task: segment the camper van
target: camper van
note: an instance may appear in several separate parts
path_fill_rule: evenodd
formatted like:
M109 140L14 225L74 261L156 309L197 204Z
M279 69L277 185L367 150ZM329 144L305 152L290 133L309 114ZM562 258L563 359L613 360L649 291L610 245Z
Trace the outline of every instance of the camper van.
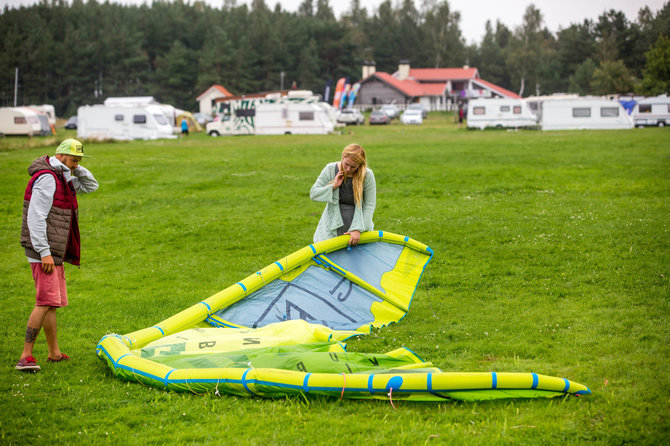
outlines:
M542 115L541 126L543 130L586 129L628 129L633 127L633 121L619 102L600 98L581 97L576 99L546 100L542 102Z
M0 108L0 133L6 135L25 135L29 136L41 134L42 128L37 114L31 111L20 108L6 107L4 108Z
M288 101L266 102L250 104L245 100L245 104L227 103L230 107L224 109L224 113L217 116L215 120L207 124L206 131L210 136L255 134L262 135L295 134L326 134L332 132L334 127L325 110L314 103Z
M655 126L662 127L670 124L670 99L665 95L661 95L661 96L644 99L637 102L633 110L632 116L634 121L635 126L639 127L650 126Z
M537 126L537 118L530 110L524 101L517 99L502 98L498 99L474 99L469 101L467 116L467 128L473 128L484 129L488 127L497 128L514 128L533 127Z
M87 139L103 139L126 140L141 139L145 140L169 138L176 138L172 126L168 121L160 107L155 105L137 106L115 106L94 105L79 107L77 132L78 138Z

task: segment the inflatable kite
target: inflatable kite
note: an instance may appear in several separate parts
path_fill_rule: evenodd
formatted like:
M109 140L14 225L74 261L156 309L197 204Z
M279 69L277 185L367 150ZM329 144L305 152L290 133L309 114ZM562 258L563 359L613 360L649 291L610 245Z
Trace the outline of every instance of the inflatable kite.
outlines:
M372 327L381 327L401 320L408 311L418 283L433 254L428 246L409 238L386 232L363 232L359 246L347 247L348 235L310 245L270 265L203 301L153 326L126 335L108 334L97 344L97 354L119 378L167 389L197 393L222 392L245 396L282 397L289 395L322 395L341 398L437 401L553 397L569 394L582 395L591 393L587 387L567 380L531 373L445 373L408 349L402 348L382 354L348 352L344 343L349 337L367 334Z

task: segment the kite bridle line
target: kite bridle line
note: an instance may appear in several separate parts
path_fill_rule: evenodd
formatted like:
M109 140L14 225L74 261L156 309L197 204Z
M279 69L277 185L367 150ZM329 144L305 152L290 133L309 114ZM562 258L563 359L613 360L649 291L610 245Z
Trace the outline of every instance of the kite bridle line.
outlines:
M211 391L212 390L216 390L215 394L216 393L218 393L218 387L220 378L217 378L217 384L215 388L216 389L212 389L211 390L206 392L201 394L198 393L191 388L188 382L188 378L186 376L185 378L185 383L189 390L194 394L199 396L203 396L209 394Z

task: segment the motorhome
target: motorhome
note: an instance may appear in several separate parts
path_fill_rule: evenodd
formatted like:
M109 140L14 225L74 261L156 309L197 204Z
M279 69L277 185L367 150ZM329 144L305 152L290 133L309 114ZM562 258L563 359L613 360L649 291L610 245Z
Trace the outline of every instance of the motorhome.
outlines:
M217 116L214 121L207 124L206 129L209 136L254 134L261 135L298 134L325 134L330 133L335 129L325 110L314 103L285 101L265 102L254 104L230 104L229 113L224 113Z
M41 134L41 125L37 114L31 111L20 108L6 107L0 109L0 133L6 135L27 135L29 136Z
M632 114L634 125L638 127L653 126L663 127L670 124L670 98L666 95L661 95L661 96L646 98L639 101L635 104Z
M633 120L618 101L592 97L581 97L576 99L548 100L543 101L541 126L542 130L591 129L628 129L633 127Z
M100 139L128 140L139 139L148 140L153 139L176 138L173 126L168 121L160 107L155 105L137 106L122 106L89 105L79 107L77 132L78 138L87 139Z
M520 99L501 98L491 99L476 99L470 100L468 104L467 121L467 127L480 129L491 128L512 128L537 127L537 118L530 110L526 103Z

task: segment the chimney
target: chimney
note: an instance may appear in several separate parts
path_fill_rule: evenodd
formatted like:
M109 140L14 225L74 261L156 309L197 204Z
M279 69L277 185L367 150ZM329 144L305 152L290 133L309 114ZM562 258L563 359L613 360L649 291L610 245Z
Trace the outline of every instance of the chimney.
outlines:
M374 61L365 61L363 62L362 73L362 78L364 79L373 74L376 72L376 68L375 63Z
M398 71L398 80L404 80L408 78L409 76L410 69L410 65L409 60L401 60L400 62L399 60Z

